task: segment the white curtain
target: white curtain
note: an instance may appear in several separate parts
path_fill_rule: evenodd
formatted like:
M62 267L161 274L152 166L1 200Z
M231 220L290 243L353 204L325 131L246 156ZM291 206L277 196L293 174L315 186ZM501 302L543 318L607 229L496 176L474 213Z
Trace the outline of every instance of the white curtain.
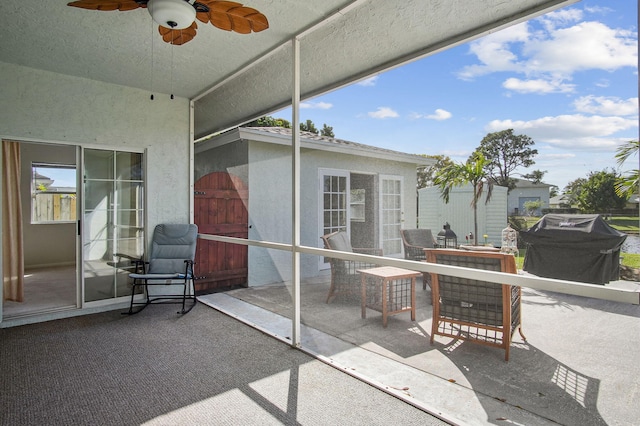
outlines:
M2 140L2 217L3 271L3 300L23 302L24 265L22 230L22 210L20 194L20 175L21 171L20 158L20 142Z

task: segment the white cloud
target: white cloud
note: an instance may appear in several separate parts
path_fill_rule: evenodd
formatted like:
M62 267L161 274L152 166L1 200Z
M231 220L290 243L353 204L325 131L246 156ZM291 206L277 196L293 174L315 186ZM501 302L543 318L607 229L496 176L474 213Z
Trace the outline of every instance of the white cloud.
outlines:
M464 80L472 80L474 77L494 72L505 71L514 71L518 72L523 70L523 64L519 63L517 55L510 50L512 44L526 42L529 36L527 23L521 23L484 37L470 44L470 52L476 56L480 63L464 67L458 74L458 77Z
M516 78L509 78L503 82L503 88L521 93L536 93L540 94L555 93L566 93L573 92L576 85L564 83L560 80L550 80L538 79L524 80Z
M638 116L638 98L630 98L625 100L615 97L606 97L602 96L598 97L591 95L578 98L574 102L574 106L578 112L606 115L629 116Z
M434 111L434 114L427 114L411 113L410 116L411 119L429 119L439 121L443 121L451 118L452 114L448 111L439 108Z
M539 153L535 158L536 162L543 161L549 162L554 161L560 161L569 160L574 158L577 156L573 153L551 153L547 154L543 153Z
M304 102L300 104L300 108L303 109L322 109L324 110L329 109L333 107L333 104L325 102Z
M594 116L577 115L561 115L553 117L543 117L538 119L526 121L518 120L493 120L484 129L489 132L494 132L512 128L516 134L525 134L537 142L543 142L556 147L563 147L575 150L600 150L611 151L620 143L620 139L613 136L616 132L636 127L638 123L637 119L629 119L613 116L607 117L594 115Z
M527 70L558 75L568 78L576 71L592 69L598 69L612 71L625 66L637 67L637 35L630 31L610 28L599 22L583 22L571 27L555 30L546 37L533 40L527 43L523 50L523 54L528 57L527 62Z
M478 62L463 68L458 72L458 77L464 80L472 80L476 77L497 72L510 72L525 75L529 81L536 82L543 93L551 87L565 91L572 86L563 82L571 79L575 72L593 69L611 71L624 67L637 67L637 33L630 30L611 28L600 22L575 22L582 18L582 12L575 8L550 13L533 21L522 23L482 38L470 44L469 52L476 56ZM518 80L510 80L507 81L516 89L521 89L526 85L516 84ZM531 93L536 85L531 83L525 93Z
M589 13L604 15L609 13L613 11L613 9L607 7L599 6L585 6L585 10Z
M449 119L453 116L450 112L443 109L436 109L434 114L427 115L426 118L438 121L441 121Z
M399 117L398 113L392 109L388 107L378 107L378 109L377 110L372 112L368 112L368 116L374 118L378 119L395 118Z
M472 154L473 150L443 150L439 152L439 154L447 156L455 160L456 161L466 161L467 158Z
M379 76L373 76L361 81L355 84L362 86L375 86L376 83Z
M542 16L536 19L544 26L547 31L551 31L557 27L557 26L564 25L580 21L583 17L583 12L578 9L562 9L557 11L551 12Z

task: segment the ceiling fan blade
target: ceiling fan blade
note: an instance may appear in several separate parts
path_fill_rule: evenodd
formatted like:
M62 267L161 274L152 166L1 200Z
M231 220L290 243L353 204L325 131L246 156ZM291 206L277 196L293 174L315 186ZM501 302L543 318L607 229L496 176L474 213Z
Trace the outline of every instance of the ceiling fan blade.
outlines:
M165 42L170 44L177 45L181 45L186 43L192 40L196 36L197 30L197 23L193 22L191 26L184 29L178 30L174 30L161 26L158 27L159 32Z
M146 8L146 1L138 0L140 1L132 0L79 0L68 3L69 6L92 10L109 11L115 10L126 11L133 10L141 7Z
M209 7L208 18L208 22L220 29L245 34L263 31L269 27L267 17L255 9L248 7L236 2L228 1L205 0L201 2L205 4ZM206 23L207 21L203 19L197 14L199 20Z

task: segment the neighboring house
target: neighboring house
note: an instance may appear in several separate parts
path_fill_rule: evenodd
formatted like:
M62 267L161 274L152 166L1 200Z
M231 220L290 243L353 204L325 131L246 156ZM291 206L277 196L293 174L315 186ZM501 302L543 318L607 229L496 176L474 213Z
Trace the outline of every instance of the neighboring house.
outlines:
M473 197L473 187L469 185L454 188L451 193L449 203L442 201L440 189L436 187L423 188L418 191L419 200L418 227L431 229L435 238L443 228L444 224L448 223L457 236L458 244L467 244L466 236L474 231L474 216L471 204ZM486 191L477 205L478 233L478 244L484 244L486 239L482 236L487 235L487 243L496 246L501 246L501 232L507 225L507 187L494 186L490 201L486 203Z
M50 190L50 186L53 184L54 180L37 172L34 172L33 181L34 187L38 190L43 189Z
M548 208L550 205L550 199L549 194L551 185L543 183L535 183L521 179L516 179L516 184L515 188L509 191L507 201L507 211L508 215L524 215L526 211L524 204L529 201L542 201L542 207L532 214L535 215L541 215L542 211L542 208Z
M561 194L550 198L548 207L551 209L557 209L570 208L571 206L570 202L570 198L568 194Z
M640 202L640 194L635 193L630 197L629 198L625 206L625 209L631 209L638 210Z
M300 188L301 245L322 247L320 236L343 228L351 234L352 246L382 248L385 256L402 257L401 227L415 227L417 206L416 192L417 166L432 164L432 159L304 132L301 135ZM261 128L239 128L197 144L195 154L196 206L196 223L202 228L213 225L206 222L209 216L198 218L198 202L220 205L224 201L204 200L204 192L213 193L214 188L204 189L202 182L235 182L233 186L241 189L244 207L248 213L234 228L240 231L244 225L250 239L286 242L291 242L292 217L291 212L291 129L265 127ZM290 275L290 254L249 247L248 254L236 252L237 256L248 256L248 282L250 286L287 280ZM329 265L315 256L302 257L302 276L315 276ZM240 203L230 203L228 208L241 209ZM219 278L222 286L228 274ZM200 275L207 275L207 271L198 270ZM236 284L240 284L241 278L236 276Z

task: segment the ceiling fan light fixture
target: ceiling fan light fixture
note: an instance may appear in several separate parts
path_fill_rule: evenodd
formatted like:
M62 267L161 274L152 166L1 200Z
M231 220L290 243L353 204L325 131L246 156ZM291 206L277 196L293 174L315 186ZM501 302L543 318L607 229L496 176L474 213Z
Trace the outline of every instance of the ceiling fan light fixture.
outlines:
M188 28L195 21L196 15L196 9L188 2L184 0L149 0L147 4L147 8L154 21L163 27L175 30Z

